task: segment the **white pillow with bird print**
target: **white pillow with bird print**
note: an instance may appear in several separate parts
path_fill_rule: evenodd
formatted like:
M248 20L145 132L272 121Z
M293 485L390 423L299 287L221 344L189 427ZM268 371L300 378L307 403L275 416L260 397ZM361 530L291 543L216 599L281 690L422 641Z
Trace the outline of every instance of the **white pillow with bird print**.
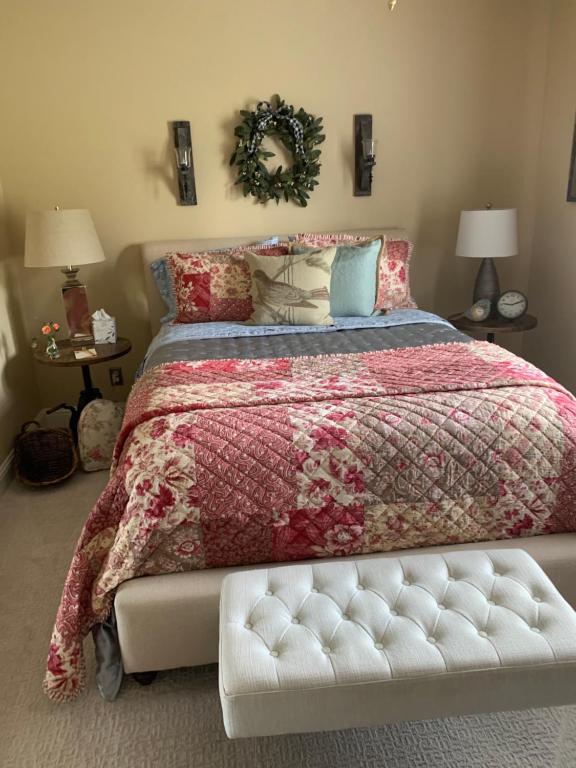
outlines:
M334 321L330 313L330 286L332 265L337 252L336 247L329 247L309 254L292 254L270 258L251 252L245 254L252 278L252 299L254 310L248 322L254 325L332 325Z

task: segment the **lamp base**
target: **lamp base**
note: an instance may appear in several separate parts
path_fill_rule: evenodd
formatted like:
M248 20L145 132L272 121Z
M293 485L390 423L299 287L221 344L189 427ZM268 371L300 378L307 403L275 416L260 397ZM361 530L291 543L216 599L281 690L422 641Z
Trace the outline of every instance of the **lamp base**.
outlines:
M486 299L490 300L492 308L491 313L492 318L496 312L496 304L500 296L500 289L499 280L495 265L492 258L483 258L475 282L473 296L473 302L475 303L481 299Z
M86 286L76 278L77 269L71 268L62 271L67 275L68 279L62 287L62 293L71 342L74 345L94 344L94 338L92 328L92 321L88 301Z

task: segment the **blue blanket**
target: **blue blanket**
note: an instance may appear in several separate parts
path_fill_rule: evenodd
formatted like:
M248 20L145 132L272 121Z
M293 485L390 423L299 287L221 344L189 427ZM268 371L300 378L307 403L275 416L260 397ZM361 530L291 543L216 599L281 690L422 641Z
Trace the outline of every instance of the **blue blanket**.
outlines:
M239 322L215 322L192 324L165 324L151 343L139 373L152 366L179 359L201 359L231 357L260 357L325 354L335 351L348 352L390 347L397 346L408 346L464 339L447 321L434 314L418 310L405 309L367 317L337 317L333 326L291 326L287 325L255 326ZM389 333L381 334L380 330L388 329Z

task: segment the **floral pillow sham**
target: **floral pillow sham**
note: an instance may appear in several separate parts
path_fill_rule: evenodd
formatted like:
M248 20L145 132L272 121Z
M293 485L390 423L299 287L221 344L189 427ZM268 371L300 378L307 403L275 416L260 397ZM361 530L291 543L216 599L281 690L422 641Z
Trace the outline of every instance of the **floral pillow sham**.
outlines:
M383 311L404 308L416 308L417 304L411 296L409 278L409 268L413 247L410 241L403 239L393 239L387 238L383 251L380 258L378 274L378 285L375 309Z
M310 253L298 254L289 254L272 259L253 252L246 253L246 261L249 267L252 281L252 301L254 309L249 321L252 325L333 325L333 318L330 313L330 289L332 265L336 256L336 247L331 247Z
M411 295L409 279L409 268L413 247L412 243L405 239L394 239L383 236L385 243L379 258L376 299L374 309L383 311L402 308L416 308L417 306ZM323 234L301 233L296 236L299 241L318 246L324 246L367 242L367 237L345 233L329 233Z
M173 321L177 314L177 306L166 256L163 256L150 263L149 267L155 283L168 311L166 315L159 320L163 324ZM242 251L248 248L252 249L256 249L260 247L275 246L280 242L279 236L274 236L262 241L258 241L248 246L239 246L234 248L222 249L214 249L206 252L209 253L229 253Z
M166 261L170 275L176 306L175 323L191 323L217 321L246 321L252 313L251 284L250 272L245 257L246 250L240 248L232 251L190 253L171 253L166 255ZM251 246L252 250L266 257L286 255L289 249L287 244L279 244L275 246Z

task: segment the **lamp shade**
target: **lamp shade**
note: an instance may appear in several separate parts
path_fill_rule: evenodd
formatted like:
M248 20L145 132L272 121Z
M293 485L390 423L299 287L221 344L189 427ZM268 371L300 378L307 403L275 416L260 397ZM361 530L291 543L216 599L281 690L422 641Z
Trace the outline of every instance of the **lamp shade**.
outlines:
M105 261L105 256L89 211L85 209L54 209L27 213L25 245L25 267L53 267L78 266Z
M504 209L500 210L488 209L479 210L463 211L461 213L456 252L456 256L478 258L496 258L512 256L518 254L517 217L517 209Z

